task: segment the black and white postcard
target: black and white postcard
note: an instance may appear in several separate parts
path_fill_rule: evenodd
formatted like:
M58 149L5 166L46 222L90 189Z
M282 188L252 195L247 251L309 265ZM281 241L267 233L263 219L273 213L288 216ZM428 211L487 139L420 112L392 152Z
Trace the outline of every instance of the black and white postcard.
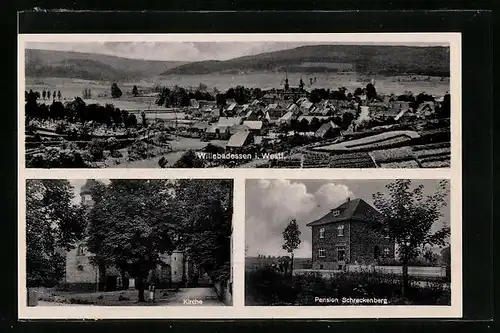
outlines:
M18 259L18 312L21 319L249 319L452 318L462 317L461 35L457 33L248 34L95 34L19 34L18 39Z

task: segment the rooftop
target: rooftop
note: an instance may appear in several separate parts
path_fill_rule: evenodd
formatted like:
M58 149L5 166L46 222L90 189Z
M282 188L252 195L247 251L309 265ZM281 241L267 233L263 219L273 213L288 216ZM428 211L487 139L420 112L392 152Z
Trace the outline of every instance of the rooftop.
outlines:
M356 220L369 222L373 220L374 217L380 216L380 213L374 208L361 198L350 200L349 199L345 202L337 207L333 209L327 214L320 218L307 224L310 227L315 226L324 225L337 222L351 220ZM332 211L338 211L338 215L334 215Z

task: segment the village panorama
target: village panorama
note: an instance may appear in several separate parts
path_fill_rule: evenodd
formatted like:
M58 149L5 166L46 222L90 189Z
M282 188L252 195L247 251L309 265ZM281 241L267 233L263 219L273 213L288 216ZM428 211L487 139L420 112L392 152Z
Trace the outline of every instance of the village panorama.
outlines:
M32 47L27 42L25 53L25 167L36 168L290 168L441 168L450 166L450 138L449 47L439 46L337 45L300 45L277 43L261 43L260 48L225 45L239 43L153 43L157 50L162 48L171 50L189 44L197 49L200 61L186 53L186 61L166 60L132 59L141 43L129 43L130 55L111 53L122 46L99 42L92 52L78 45L71 51L54 43L37 43Z

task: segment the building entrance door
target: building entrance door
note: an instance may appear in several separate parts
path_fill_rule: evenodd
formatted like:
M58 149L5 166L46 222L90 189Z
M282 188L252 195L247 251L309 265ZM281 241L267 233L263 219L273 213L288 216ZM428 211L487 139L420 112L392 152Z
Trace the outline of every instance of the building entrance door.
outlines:
M346 254L345 246L337 246L337 258L338 268L339 270L343 270L345 268Z

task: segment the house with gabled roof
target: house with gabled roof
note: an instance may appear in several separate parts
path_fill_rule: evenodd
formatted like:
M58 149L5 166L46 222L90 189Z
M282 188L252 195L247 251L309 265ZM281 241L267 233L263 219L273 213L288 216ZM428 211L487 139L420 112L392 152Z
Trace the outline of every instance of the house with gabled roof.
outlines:
M435 103L431 101L425 101L419 105L416 111L416 114L422 117L426 117L431 115L435 113Z
M253 134L248 130L241 130L231 135L227 144L226 145L226 149L230 151L233 151L238 150L244 147L253 143Z
M251 132L255 135L262 135L263 129L263 122L261 121L245 120L243 123L243 125L248 127Z
M375 264L384 259L393 259L395 254L395 242L389 238L382 236L375 231L374 224L380 223L382 216L377 210L361 198L351 200L348 198L344 203L332 209L322 217L306 225L312 229L312 257L313 269L341 270L346 268L346 265L353 264L366 265Z
M327 123L322 124L320 128L315 132L315 137L319 138L323 138L323 139L336 137L340 135L340 130L339 126L338 126L331 121L325 122Z

